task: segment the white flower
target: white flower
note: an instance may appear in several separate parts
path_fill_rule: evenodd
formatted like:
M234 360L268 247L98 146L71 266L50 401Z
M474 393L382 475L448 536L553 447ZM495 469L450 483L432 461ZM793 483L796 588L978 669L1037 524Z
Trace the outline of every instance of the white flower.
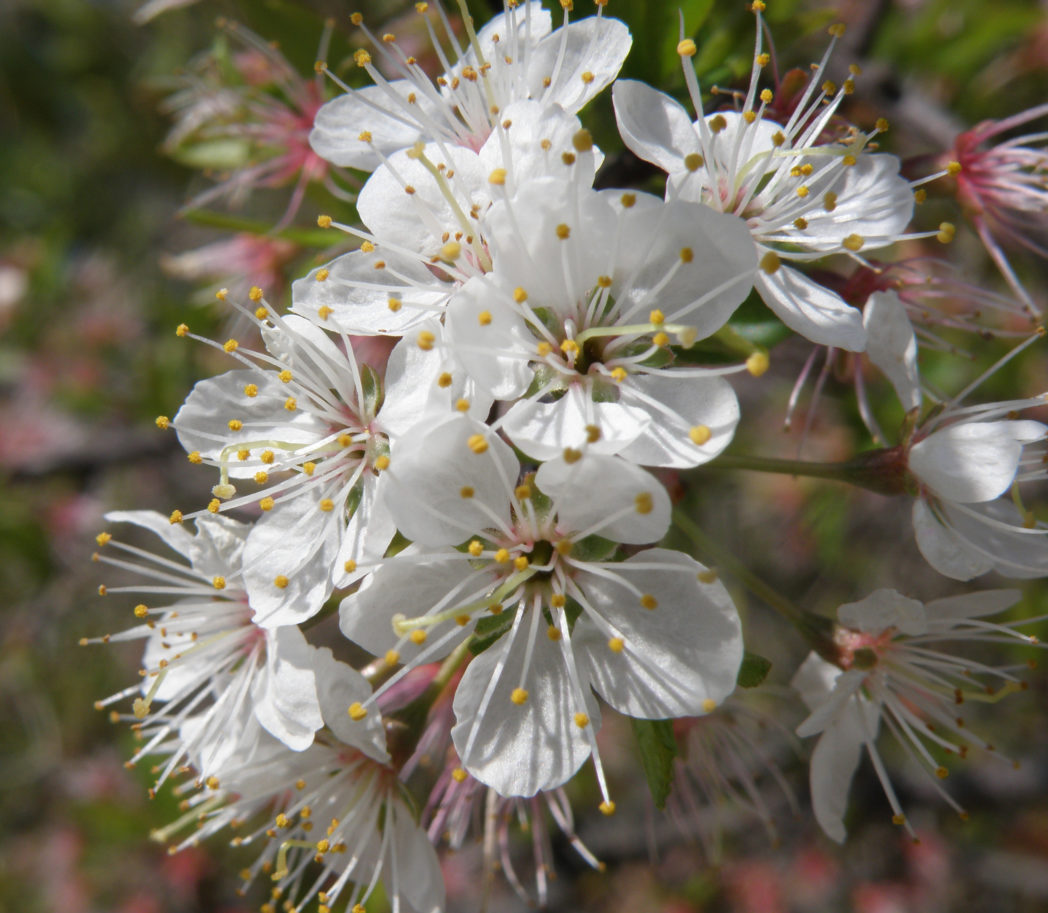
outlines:
M267 627L298 623L314 615L335 587L355 580L356 563L382 556L395 531L383 504L381 469L386 465L390 437L430 409L450 410L464 392L463 381L443 383L444 370L440 359L420 359L414 340L402 342L389 357L384 384L370 367L359 364L345 335L338 346L329 334L297 315L280 317L263 309L258 322L269 353L250 352L231 339L222 347L246 367L198 383L172 422L192 462L210 463L221 471L208 511L215 512L256 503L264 512L247 537L242 571L257 623ZM240 495L230 479L245 480L254 490Z
M659 540L668 526L670 505L665 491L653 477L618 458L576 451L523 479L511 449L488 428L463 416L438 422L391 453L389 504L399 529L415 543L381 565L341 607L341 629L351 639L391 663L406 662L388 686L415 665L441 657L476 633L493 642L472 658L455 693L453 741L466 770L501 794L527 796L562 785L593 752L607 811L612 810L595 746L600 713L591 688L619 711L636 717L657 718L706 713L733 690L742 650L738 616L724 587L690 556L662 549L646 549L623 561L610 561L617 543L641 544Z
M868 135L853 130L845 143L825 139L841 101L852 89L851 77L839 88L822 81L834 39L785 125L764 116L774 94L766 88L758 94L760 71L769 58L761 52L762 24L758 13L757 43L750 85L740 110L703 115L699 86L687 57L695 53L694 43L686 40L679 46L692 103L699 116L696 121L672 98L642 83L620 79L613 88L616 115L622 139L634 153L668 172L667 199L695 200L746 220L762 266L755 284L765 302L787 326L813 342L861 352L867 344L860 313L836 294L782 261L810 262L836 252L851 256L898 241L912 216L913 197L909 183L899 176L899 160L893 156L867 153L863 148L884 125Z
M1011 578L1030 578L1048 575L1048 527L1021 504L1020 484L1048 478L1045 441L1048 427L1037 421L1017 419L1020 410L1045 404L1044 396L984 406L946 409L921 427L907 453L907 466L920 494L913 507L913 523L918 546L923 556L937 571L955 579L968 580L992 570Z
M839 607L840 626L835 634L836 665L810 653L792 681L812 713L796 730L800 736L820 735L810 765L811 796L816 820L831 838L842 843L845 837L844 818L849 786L863 747L869 755L893 811L894 823L908 826L875 743L881 725L888 729L909 756L934 775L931 781L940 795L963 816L963 810L937 783L949 773L932 752L964 757L970 744L992 751L992 746L966 728L957 708L967 700L996 700L1022 686L1010 667L994 666L941 651L940 643L1038 642L1015 631L1011 625L983 621L983 616L995 614L1014 604L1021 594L1012 590L992 590L939 599L925 605L889 589L880 589L861 601ZM995 679L1004 686L995 692L986 679Z
M392 155L372 174L359 195L357 210L366 232L342 225L336 226L363 239L360 249L338 257L293 284L293 311L325 325L351 333L401 335L443 310L448 297L466 280L491 268L490 258L480 219L492 203L531 178L554 175L589 187L602 158L578 119L559 108L522 100L506 107L490 138L478 149L421 143Z
M108 588L107 593L137 593L149 598L152 605L138 604L134 613L144 623L105 640L146 639L142 683L100 702L100 707L136 693L133 717L144 738L133 759L154 753L162 745L172 755L157 781L162 781L186 754L199 758L209 743L234 738L241 720L252 719L294 752L307 749L322 724L310 647L295 626L262 628L255 624L242 577L244 546L250 527L224 516L204 515L197 520L195 534L152 511L128 511L107 513L109 522L128 522L149 530L189 563L174 560L116 540L104 532L97 539L104 547L97 560L142 576L147 582ZM196 720L193 739L172 752L170 739L191 716Z
M722 327L750 290L756 265L755 254L742 221L694 203L663 202L650 195L616 191L601 192L551 179L532 181L492 207L481 223L492 261L491 272L471 279L450 299L446 320L449 344L479 386L512 406L500 422L510 440L528 455L541 460L584 445L647 465L686 467L706 462L722 451L731 440L740 414L733 389L721 375L740 368L712 369L675 366L670 344L674 340L688 346Z
M379 40L366 31L378 55L395 78L388 81L373 64L371 54L362 49L355 53L356 64L367 71L375 85L355 90L343 85L347 92L321 107L309 140L315 152L332 163L370 171L395 152L422 142L478 150L496 129L505 109L516 101L534 100L545 107L557 105L573 115L613 80L632 44L625 24L599 15L567 24L551 32L551 18L539 2L509 3L504 13L493 18L479 33L473 33L472 22L464 3L459 3L469 32L469 48L460 52L457 38L448 39L457 52L455 63L447 62L432 31L433 43L447 70L433 83L415 59L402 51L394 41ZM443 9L437 8L450 37ZM353 16L355 24L363 25L360 15Z

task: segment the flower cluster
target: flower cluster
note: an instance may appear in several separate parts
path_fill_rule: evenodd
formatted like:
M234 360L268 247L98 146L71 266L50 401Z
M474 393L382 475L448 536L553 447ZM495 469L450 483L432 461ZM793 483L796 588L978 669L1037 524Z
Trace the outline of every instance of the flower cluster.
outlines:
M1043 404L1043 396L973 407L935 396L920 379L915 304L896 283L876 280L856 303L842 262L881 279L884 270L865 256L902 241L952 240L954 226L912 227L918 187L877 144L886 122L866 131L843 120L857 72L836 87L825 78L840 28L799 94L780 105L772 88L759 1L752 78L728 110L705 111L688 37L677 45L694 114L655 87L616 78L632 42L626 24L603 15L559 22L537 0L507 1L505 11L477 30L461 2L465 47L440 4L416 4L438 49L441 71L434 79L392 33L374 34L354 15L371 49L357 49L353 62L372 81L322 103L313 85L286 130L253 132L259 143L277 136L283 150L234 183L297 181L288 213L301 206L304 184L346 168L364 176L353 217L321 214L317 222L355 245L296 281L286 313L254 286L244 300L219 293L257 332L258 344L211 341L180 324L177 333L227 353L235 367L196 385L172 419L164 418L190 459L212 470L212 490L195 511L110 513L157 535L175 558L101 533L99 559L137 576L117 591L140 593L139 625L113 638L145 640L142 681L101 704L133 699L129 718L142 741L135 757L159 757L157 784L189 768L185 816L160 835L183 845L230 826L238 843L260 846L248 879L267 872L288 909L362 909L380 880L395 910L440 911L444 894L432 837L460 844L477 805L554 819L589 863L562 787L590 763L605 815L616 811L598 736L607 707L663 734L707 731L718 751L696 740L690 782L736 795L763 820L771 818L743 758L758 739L731 733L744 708L718 710L741 683L749 688L761 658L744 652L740 614L718 571L663 543L673 521L670 474L721 464L744 417L734 381L766 373L770 353L738 331L735 316L751 294L765 303L788 336L859 359L893 386L907 415L897 447L870 452L836 470L838 478L912 498L916 546L934 569L960 581L994 570L1013 578L1048 576L1048 529L1019 498L1019 486L1045 479L1046 424L1018 414ZM797 732L821 736L810 761L815 817L832 838L843 840L844 796L865 745L901 824L905 818L874 744L882 724L933 774L946 770L933 752L961 752L961 727L951 707L972 674L997 674L1015 691L1014 673L937 650L940 642L1027 638L981 617L1006 609L1019 594L994 589L920 603L887 588L839 609L839 626L797 625L815 650L793 680L812 712ZM624 146L665 172L665 195L594 184L605 157L580 119L580 111L611 83L615 115ZM375 659L359 671L309 641L305 627L337 610L340 634ZM439 772L420 825L406 794L436 762ZM518 886L495 812L489 839ZM960 183L971 207L983 186L979 171ZM182 107L183 126L197 114L199 99ZM259 64L283 65L261 46ZM951 161L941 175L968 173Z

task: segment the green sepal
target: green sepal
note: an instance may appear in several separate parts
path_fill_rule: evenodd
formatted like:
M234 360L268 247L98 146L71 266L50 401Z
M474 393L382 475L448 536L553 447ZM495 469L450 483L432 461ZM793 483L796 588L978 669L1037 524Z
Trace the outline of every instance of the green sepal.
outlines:
M631 724L650 792L654 803L660 810L664 808L672 787L673 775L673 763L679 752L672 720L650 720L631 718Z
M504 634L509 630L512 625L516 609L496 615L489 615L482 618L475 624L473 636L469 644L469 651L474 656L478 656L490 647Z
M737 677L737 685L742 688L756 688L764 682L772 666L771 661L759 655L745 650Z

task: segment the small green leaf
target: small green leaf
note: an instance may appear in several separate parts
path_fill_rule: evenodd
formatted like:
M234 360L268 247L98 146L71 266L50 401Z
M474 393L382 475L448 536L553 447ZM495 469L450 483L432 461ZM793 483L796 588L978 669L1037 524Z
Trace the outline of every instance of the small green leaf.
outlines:
M476 656L488 649L511 627L516 610L493 616L486 616L480 619L475 626L474 633L469 645L470 652Z
M772 666L771 661L759 655L746 650L737 677L737 684L743 688L755 688L762 684L766 678Z
M672 720L646 720L633 718L631 722L642 764L653 800L657 808L663 809L672 788L673 772L673 761L679 751L674 733Z

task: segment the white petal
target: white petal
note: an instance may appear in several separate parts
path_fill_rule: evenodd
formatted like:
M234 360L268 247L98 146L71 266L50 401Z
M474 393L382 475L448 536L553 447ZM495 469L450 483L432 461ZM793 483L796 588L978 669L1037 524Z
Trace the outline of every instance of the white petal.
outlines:
M971 548L949 528L943 525L924 501L919 499L913 505L912 518L917 546L925 560L940 573L956 580L970 580L987 572L993 567L993 560Z
M529 97L539 99L544 104L557 104L570 113L575 113L613 81L630 49L632 41L628 28L621 21L607 17L588 17L563 26L541 40L528 55L525 63Z
M392 448L387 503L398 529L408 538L433 546L458 544L480 531L501 525L507 529L510 519L510 501L521 468L511 448L479 422L459 413L425 426L424 431L408 433ZM487 445L481 451L477 441Z
M276 502L276 506L257 521L248 537L244 557L244 578L255 623L266 628L301 623L318 613L333 589L332 576L345 527L344 508L340 503L331 511L322 511L318 505L326 493L320 489L315 489ZM287 578L287 585L281 589L275 581L281 575Z
M843 822L850 785L860 758L860 753L865 740L860 708L849 706L831 726L824 730L815 747L810 761L809 782L814 815L821 828L833 840L842 844L847 837Z
M392 810L392 830L391 845L383 865L383 883L387 896L393 899L394 910L398 905L398 898L407 904L412 913L443 913L445 902L445 883L436 851L426 833L415 822L410 811L403 804L397 804ZM394 882L394 858L396 875Z
M961 422L942 427L911 447L908 460L909 469L938 496L950 501L969 503L993 500L1007 490L1015 477L1024 444L1043 438L1048 429L1039 422L1023 421Z
M384 499L384 492L389 480L383 473L376 478L372 473L365 473L360 483L360 499L341 534L341 543L333 567L333 580L336 587L346 587L365 573L365 568L378 563L385 554L396 533L396 527Z
M255 715L261 725L271 734L294 751L303 751L312 744L315 731L324 725L317 696L316 679L313 669L313 650L299 629L292 625L266 630L266 664L264 672L257 677L252 692Z
M571 643L595 690L618 711L631 716L652 719L700 715L710 711L708 700L718 704L734 691L743 648L739 616L728 593L719 581L707 584L697 579L706 568L683 553L661 549L647 549L610 569L614 579L580 572L579 584L591 606L625 643L621 653L609 648L609 634L584 611L575 627ZM656 607L649 610L640 603L643 596L655 599Z
M373 713L361 720L352 720L348 714L348 709L352 704L365 702L372 694L371 686L361 673L344 663L335 660L329 648L313 649L313 661L315 668L317 698L324 724L344 743L358 749L381 763L390 760L385 748L385 735L381 718L378 713Z
M454 696L456 723L451 735L464 767L476 778L505 796L527 796L562 785L576 772L592 751L588 733L573 722L575 712L586 712L590 721L586 729L599 729L599 710L592 694L587 691L584 707L580 707L559 646L546 636L546 622L540 617L529 668L522 680L521 674L526 651L524 641L530 634L531 618L522 619L516 638L506 635L469 664ZM512 691L522 685L529 697L520 706L511 700Z
M872 634L879 634L893 627L906 635L919 635L927 632L928 627L925 607L920 601L906 597L892 589L877 589L864 599L856 602L841 605L838 609L838 619L844 626Z
M660 539L669 527L671 506L666 490L656 478L638 467L620 458L584 451L582 456L570 463L562 457L547 462L540 466L535 479L537 487L553 499L556 511L558 532L565 535L587 531L624 544L646 544Z
M668 173L685 171L684 159L687 155L701 152L701 147L691 117L681 105L669 96L639 81L622 79L614 84L612 92L616 119L620 134L626 146L640 158L656 165Z
M105 514L106 522L121 523L126 522L150 530L172 549L187 558L192 554L194 536L180 524L172 524L168 518L157 512L141 510L142 511L110 511Z
M876 292L868 298L863 315L863 323L867 336L866 353L872 363L884 373L893 386L906 412L921 406L921 398L917 361L917 345L912 325L907 315L905 307L896 292Z
M416 93L419 115L411 116L406 101L398 104L392 93L404 99L417 89L411 81L401 80L391 83L389 89L376 85L368 86L339 96L324 104L317 113L309 139L311 147L320 156L333 164L371 171L381 164L383 156L411 146L426 134L420 122L423 117L433 116L434 103L423 93ZM364 142L359 138L365 131L371 133L371 142Z
M851 351L863 351L866 345L866 336L860 311L850 306L838 295L796 270L781 263L775 273L770 275L763 270L758 270L756 284L757 289L765 303L789 327L810 341Z
M648 409L652 419L644 434L619 453L623 458L643 465L682 468L697 466L712 460L730 444L740 418L738 399L730 383L722 377L675 377L671 369L658 374L629 376L620 386L622 405ZM710 437L701 444L696 444L690 435L696 429L709 429Z
M842 671L839 667L822 659L818 654L811 651L791 679L790 686L799 693L806 706L811 711L824 704Z
M386 249L370 252L354 251L337 258L293 283L293 312L350 334L365 335L401 335L441 311L454 286L438 278L420 260ZM330 310L325 321L318 313L322 307ZM318 280L320 269L326 270L327 278ZM384 263L385 267L376 270L377 263ZM390 300L395 301L395 310L390 308Z
M976 618L996 614L1012 606L1022 598L1022 591L1013 589L995 589L963 594L931 601L925 605L930 627L936 630L951 629L959 619Z

